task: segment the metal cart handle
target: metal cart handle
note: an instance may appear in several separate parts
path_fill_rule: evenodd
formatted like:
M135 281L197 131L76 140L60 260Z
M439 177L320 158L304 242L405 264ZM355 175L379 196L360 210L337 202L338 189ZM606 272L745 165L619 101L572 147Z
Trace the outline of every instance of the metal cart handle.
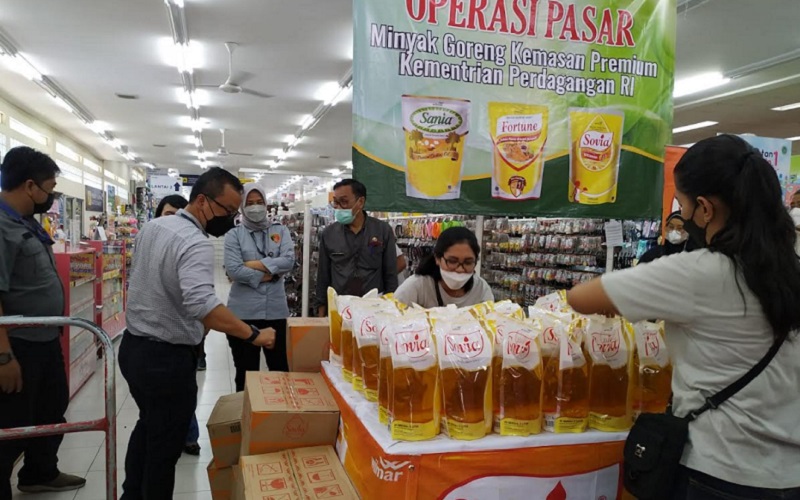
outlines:
M104 354L105 406L105 417L89 421L0 429L0 440L6 440L48 436L87 431L103 431L106 435L105 443L106 461L106 499L117 500L116 430L116 391L115 380L116 370L115 353L109 335L96 324L81 318L57 317L36 317L6 316L0 318L0 327L11 328L25 328L45 326L73 326L86 329L92 333L100 343Z

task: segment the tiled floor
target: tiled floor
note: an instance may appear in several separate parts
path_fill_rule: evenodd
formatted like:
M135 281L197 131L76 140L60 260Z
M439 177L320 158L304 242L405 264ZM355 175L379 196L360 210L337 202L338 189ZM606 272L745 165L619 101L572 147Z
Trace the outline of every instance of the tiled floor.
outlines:
M197 457L183 454L177 466L174 499L211 500L206 468L212 456L205 424L218 397L233 392L233 361L224 335L217 332L210 332L206 342L208 370L197 374L199 392L198 397L197 417L200 425L200 437L201 455ZM62 471L80 475L87 478L86 486L76 492L40 494L25 494L15 491L13 499L39 500L105 500L105 473L106 467L104 433L100 432L66 434L59 453L59 466ZM121 486L124 479L124 460L130 435L138 416L138 410L125 381L117 369L116 379L117 417L117 473L118 495L121 495ZM71 401L67 415L67 421L79 421L102 417L104 411L103 388L103 373L101 367ZM223 300L227 300L229 284L220 271L216 278L218 293ZM16 470L12 482L16 483Z

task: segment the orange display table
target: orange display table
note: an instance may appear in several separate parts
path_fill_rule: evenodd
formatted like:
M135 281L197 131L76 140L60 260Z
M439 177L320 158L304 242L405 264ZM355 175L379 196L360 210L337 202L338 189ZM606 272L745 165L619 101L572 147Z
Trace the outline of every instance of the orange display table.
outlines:
M525 438L491 435L477 441L456 441L440 435L436 439L422 442L402 442L392 440L387 428L379 423L376 404L368 402L343 380L340 369L324 361L322 372L340 408L342 420L337 448L340 459L357 490L364 499L424 500L607 500L630 498L621 487L621 466L624 443L627 433L588 432L580 434L542 434Z

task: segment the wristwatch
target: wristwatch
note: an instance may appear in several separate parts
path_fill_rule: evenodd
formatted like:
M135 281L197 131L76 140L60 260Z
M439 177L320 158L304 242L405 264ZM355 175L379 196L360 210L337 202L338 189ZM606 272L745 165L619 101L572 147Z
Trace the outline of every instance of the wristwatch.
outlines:
M12 352L7 352L5 353L0 353L0 366L3 366L9 364L12 360L16 359L15 358Z
M246 341L253 344L260 334L260 330L256 327L252 325L249 325L252 331L252 334ZM1 361L0 364L2 364Z

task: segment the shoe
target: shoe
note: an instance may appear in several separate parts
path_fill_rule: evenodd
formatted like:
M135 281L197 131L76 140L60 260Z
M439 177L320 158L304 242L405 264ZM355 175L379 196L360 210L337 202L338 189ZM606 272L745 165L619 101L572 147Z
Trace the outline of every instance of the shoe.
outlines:
M45 483L33 485L27 485L19 484L18 488L21 492L28 493L57 492L76 490L83 487L86 483L86 479L82 477L63 473L59 473L57 477L51 481Z
M197 371L206 371L207 367L207 363L205 357L198 359L198 362Z
M184 453L189 454L187 455L199 456L201 448L198 443L191 443L193 444L189 444L185 445L184 449Z

